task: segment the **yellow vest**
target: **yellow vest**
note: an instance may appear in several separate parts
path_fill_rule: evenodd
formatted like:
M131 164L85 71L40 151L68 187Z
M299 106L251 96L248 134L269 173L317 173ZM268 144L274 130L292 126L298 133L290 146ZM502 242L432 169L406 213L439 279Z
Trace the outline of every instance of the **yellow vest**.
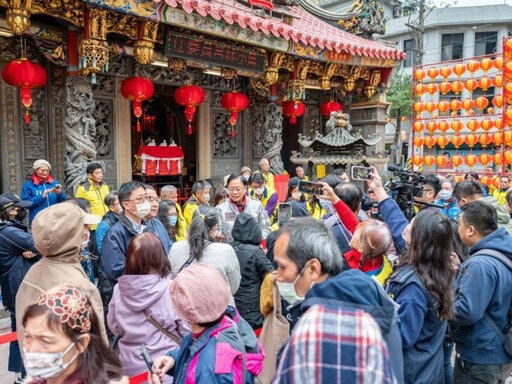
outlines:
M375 276L379 283L383 286L386 280L391 274L393 270L392 266L387 257L384 254L383 258L383 262L381 268L377 270L369 272L365 272L371 276Z
M107 213L109 209L104 202L105 197L109 194L109 188L106 183L102 183L99 187L95 186L92 180L88 178L88 180L80 185L77 189L75 197L78 198L82 198L88 201L91 205L91 214L97 215L103 217L105 213ZM98 225L91 225L91 230L95 230Z
M310 216L318 220L322 220L323 216L326 215L327 212L325 208L322 208L319 204L315 204L314 209L312 214L311 211L311 201L309 201L306 203L306 207L308 212Z
M182 211L181 206L177 203L176 202L176 206L178 221L177 220L178 226L178 230L176 236L176 240L179 241L186 240L188 236L187 235L187 231L188 229L187 224Z

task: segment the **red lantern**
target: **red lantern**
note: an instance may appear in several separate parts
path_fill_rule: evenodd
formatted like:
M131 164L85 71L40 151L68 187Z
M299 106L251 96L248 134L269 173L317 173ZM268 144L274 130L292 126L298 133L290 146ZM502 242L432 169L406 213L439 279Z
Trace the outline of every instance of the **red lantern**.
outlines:
M468 166L473 167L476 163L478 160L477 156L472 154L468 154L470 155L466 155L464 159L465 162Z
M492 81L489 77L485 76L479 80L479 86L483 91L487 91L489 87L493 86L492 85Z
M501 165L503 162L503 157L501 153L497 153L493 155L493 160L496 165Z
M491 69L493 68L494 64L493 60L489 58L485 58L480 62L480 66L483 71L486 72Z
M437 145L442 149L446 147L450 141L450 139L446 136L439 136L437 139Z
M231 132L231 137L234 138L235 134L234 127L238 118L238 113L244 110L248 107L249 103L248 97L244 94L234 91L227 93L223 95L220 101L221 106L231 112L229 122L232 127Z
M452 70L450 66L445 65L440 69L440 73L442 77L446 80L452 73Z
M133 110L134 114L137 118L137 132L140 132L140 123L139 119L142 114L142 107L141 102L146 100L153 96L154 92L154 87L152 82L148 79L140 77L129 77L124 80L121 85L121 94L127 99L133 103Z
M423 156L419 155L414 155L412 159L413 164L417 166L421 166L422 165L424 161Z
M453 136L452 135L451 142L457 149L464 143L464 139L461 135L457 134Z
M472 119L467 122L467 127L473 132L480 128L480 124L479 120L473 119Z
M454 112L455 112L461 109L462 104L460 100L456 99L454 99L450 101L450 109Z
M450 129L450 125L445 119L438 124L438 129L443 133L449 130Z
M438 92L438 87L436 83L429 83L426 89L429 94L432 95Z
M414 75L415 79L419 82L422 82L423 80L426 76L426 72L422 69L420 68L415 70Z
M494 120L494 126L499 130L503 129L504 125L503 123L503 119L502 118L498 118Z
M453 68L453 72L459 77L466 72L466 67L462 64L456 64Z
M467 145L471 148L476 144L478 143L478 136L472 133L473 134L470 134L465 137L465 141Z
M443 114L449 110L450 106L448 101L440 101L438 104L437 108L440 113L444 113Z
M32 104L32 100L31 89L42 87L46 84L47 76L43 67L36 63L31 62L25 58L20 58L7 63L2 71L2 76L5 82L9 85L20 88L20 93L21 101L26 110L24 118L25 125L30 122L30 118L28 110Z
M512 141L512 131L504 131L503 134L503 138L505 145L509 146Z
M427 70L427 74L433 81L439 74L439 70L437 68L433 67Z
M414 106L414 110L419 116L425 109L425 103L423 102L415 102L413 108Z
M475 103L471 98L466 98L462 103L462 108L467 111L468 111L474 107Z
M456 132L460 132L463 128L463 123L461 121L457 120L453 120L451 124L451 128Z
M471 79L466 80L465 85L465 87L470 93L474 91L478 86L478 81L474 79L471 78Z
M435 130L437 130L438 125L435 121L431 121L429 122L428 122L426 127L428 131L432 134Z
M493 120L489 119L490 118L486 118L480 123L481 127L482 128L483 128L485 132L487 132L494 127L494 123Z
M510 150L505 150L503 154L504 159L507 164L511 164L512 162L512 151Z
M480 155L479 156L479 162L483 165L485 166L486 165L492 161L492 156L488 154L484 153Z
M501 88L503 85L503 77L500 73L500 75L496 75L496 76L492 81L494 85L498 88Z
M506 61L504 67L503 75L504 75L506 79L511 80L512 80L512 61Z
M421 96L422 95L426 92L426 85L422 83L418 83L420 84L416 84L414 88L416 94Z
M452 89L452 85L451 83L447 81L442 81L444 82L440 83L439 88L440 91L443 95L451 91Z
M419 121L415 121L413 125L413 128L415 132L420 133L423 131L424 127L424 123L423 123Z
M482 146L484 148L492 142L492 136L486 133L484 133L479 135L479 139L478 140L479 142Z
M425 104L425 110L427 110L431 115L437 108L437 103L433 102L434 101L430 101Z
M416 136L413 141L415 146L418 147L422 147L424 143L424 138L420 136Z
M431 155L428 155L424 157L424 163L429 167L431 167L435 165L436 159L435 157Z
M494 60L494 67L498 70L502 70L503 68L504 62L504 58L501 56L497 56Z
M282 103L283 113L283 115L290 118L290 122L291 124L295 124L296 122L296 118L302 116L305 112L306 109L304 104L300 101L290 100L291 101L286 101Z
M495 132L492 137L495 144L497 146L501 145L503 142L503 137L502 132Z
M175 101L180 105L185 107L185 117L189 123L187 131L187 134L192 134L192 128L191 124L194 118L196 110L196 107L200 105L204 101L205 95L204 90L200 87L196 85L185 85L177 88L174 94Z
M462 164L463 160L462 156L461 156L457 154L451 157L451 162L456 168L458 167Z
M489 103L488 99L485 96L481 96L476 99L475 103L478 109L482 110L486 108L487 107Z
M451 84L451 89L455 94L459 94L463 89L464 88L464 84L461 81L457 80Z
M476 60L470 60L467 64L466 66L467 68L472 74L480 69L480 62Z
M322 116L329 117L330 117L331 113L333 112L337 112L342 111L342 105L339 103L335 101L328 101L330 102L326 102L321 105L320 109ZM424 85L422 84L417 84L420 85Z
M436 157L436 162L439 167L443 167L448 163L448 159L445 155L441 155Z
M424 140L425 145L429 148L431 148L435 145L437 141L435 137L431 136L426 136Z
M500 108L503 106L503 97L502 95L498 95L494 97L493 96L492 103L495 107Z

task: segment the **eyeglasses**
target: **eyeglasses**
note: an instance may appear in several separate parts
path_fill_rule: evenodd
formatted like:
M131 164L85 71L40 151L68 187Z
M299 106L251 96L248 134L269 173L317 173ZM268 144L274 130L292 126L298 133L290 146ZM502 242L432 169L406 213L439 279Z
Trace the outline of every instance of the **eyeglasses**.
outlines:
M236 193L240 192L244 190L244 188L230 188L229 187L228 192L233 193L235 192Z
M160 202L160 198L159 197L155 197L151 196L150 197L146 197L146 200L150 202Z
M148 196L140 196L134 199L128 199L124 201L132 202L141 203L142 203L147 200L148 200Z

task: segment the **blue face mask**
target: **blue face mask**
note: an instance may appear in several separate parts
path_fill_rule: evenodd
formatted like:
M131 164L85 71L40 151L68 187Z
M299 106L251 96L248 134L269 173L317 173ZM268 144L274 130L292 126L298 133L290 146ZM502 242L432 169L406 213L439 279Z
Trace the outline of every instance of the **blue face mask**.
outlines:
M168 219L170 225L175 226L177 222L178 218L177 216L169 216Z

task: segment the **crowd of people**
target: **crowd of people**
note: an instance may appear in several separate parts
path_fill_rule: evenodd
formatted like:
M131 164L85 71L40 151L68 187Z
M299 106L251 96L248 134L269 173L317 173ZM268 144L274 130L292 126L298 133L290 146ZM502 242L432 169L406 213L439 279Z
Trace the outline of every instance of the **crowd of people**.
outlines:
M21 197L11 193L0 194L0 280L3 305L10 313L13 332L17 330L18 341L10 344L8 370L16 373L16 383L53 384L89 383L95 384L128 382L126 378L146 372L148 383L391 383L422 384L503 383L512 372L512 191L509 177L503 174L498 188L490 189L479 182L479 175L470 171L459 184L453 178L426 174L415 183L410 204L415 216L409 221L373 166L365 187L350 180L344 170L336 170L318 182L321 190L305 194L300 183L309 180L300 166L288 183L285 206L280 205L268 159L262 158L256 171L247 166L228 176L217 189L204 179L194 182L190 197L180 204L180 191L172 185L157 188L132 180L112 192L103 180L104 169L100 163L88 163L84 182L77 188L74 198L68 199L63 187L51 175L51 164L44 160L34 161L32 178L23 185ZM286 222L279 220L283 208L291 208L291 219Z

